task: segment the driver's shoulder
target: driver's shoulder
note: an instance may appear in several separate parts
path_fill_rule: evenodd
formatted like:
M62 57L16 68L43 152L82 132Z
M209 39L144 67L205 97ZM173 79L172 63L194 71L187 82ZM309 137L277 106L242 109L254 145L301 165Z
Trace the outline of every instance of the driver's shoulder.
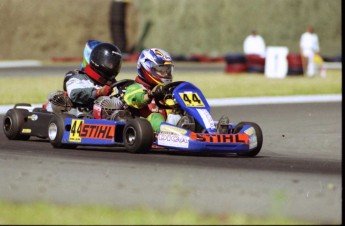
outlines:
M90 79L85 72L84 72L80 70L74 70L67 72L65 75L65 82L68 82L66 81L72 78L74 78L82 80L88 80Z

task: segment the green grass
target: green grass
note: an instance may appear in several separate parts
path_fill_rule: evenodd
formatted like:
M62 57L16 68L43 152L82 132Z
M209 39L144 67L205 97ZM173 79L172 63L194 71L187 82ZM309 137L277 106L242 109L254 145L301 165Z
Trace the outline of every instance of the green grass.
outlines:
M262 74L242 74L208 73L175 73L174 78L175 81L190 81L202 90L206 98L242 97L264 96L297 95L330 94L340 94L342 91L342 78L340 69L339 70L329 71L326 78L317 77L311 78L300 76L289 76L284 79L268 79ZM46 102L46 98L49 93L56 90L62 90L63 75L47 76L13 77L2 75L0 78L0 105L19 103L42 103ZM121 73L118 77L118 79L132 78L133 79L135 75Z
M309 78L301 76L289 76L284 79L269 79L261 74L236 74L232 75L216 74L210 74L207 76L195 74L186 76L186 77L202 90L207 98L239 97L270 96L301 95L324 94L332 94L341 93L341 71L331 71L326 78L317 77ZM176 80L180 78L183 79L183 75L174 77Z
M59 225L66 225L70 224L77 225L155 225L180 225L184 224L193 225L217 225L222 224L227 225L234 224L239 225L260 224L267 225L271 224L288 225L309 224L309 222L293 220L278 216L267 218L262 218L237 214L207 215L203 215L191 210L185 210L161 211L145 208L117 208L108 206L86 205L64 205L52 204L44 202L26 203L0 202L0 224L23 224L28 225L33 224L46 225L50 224Z

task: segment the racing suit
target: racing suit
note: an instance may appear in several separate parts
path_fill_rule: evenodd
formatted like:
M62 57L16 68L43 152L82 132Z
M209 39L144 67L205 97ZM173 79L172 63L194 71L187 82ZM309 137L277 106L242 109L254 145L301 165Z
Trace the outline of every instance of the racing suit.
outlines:
M150 99L145 98L145 95L147 95L151 89L150 85L145 82L138 76L137 76L134 83L128 86L124 95L124 101L128 106L132 108L137 116L145 117L150 122L152 127L155 132L158 132L160 124L166 120L167 116L167 112L163 109L159 109L155 102L154 98Z
M87 75L85 71L81 70L75 70L67 73L65 76L63 88L67 92L68 96L74 104L85 107L89 109L93 109L93 105L95 100L97 99L96 90L101 88L101 85L97 83ZM116 100L117 105L116 108L118 109L122 109L123 105L119 98ZM113 82L107 82L108 85Z

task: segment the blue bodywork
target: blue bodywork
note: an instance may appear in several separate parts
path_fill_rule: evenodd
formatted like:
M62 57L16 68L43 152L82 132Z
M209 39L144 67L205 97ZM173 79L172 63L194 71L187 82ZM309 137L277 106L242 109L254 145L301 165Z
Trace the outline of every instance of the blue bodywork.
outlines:
M111 146L121 144L123 144L123 140L122 133L126 122L120 121L116 121L97 119L85 119L65 118L64 121L65 128L63 136L61 143L66 144L91 145Z
M197 152L233 153L248 152L257 147L257 138L255 130L251 125L245 125L235 134L232 133L237 124L229 123L229 134L217 134L216 125L218 124L212 118L210 112L210 107L202 93L199 89L189 82L184 82L176 86L173 92L173 97L180 107L196 120L206 131L203 133L198 133L166 123L161 123L159 132L153 144L163 148ZM110 146L123 145L123 132L126 122L122 121L113 121L101 119L83 119L65 118L65 128L62 140L63 144L93 145Z

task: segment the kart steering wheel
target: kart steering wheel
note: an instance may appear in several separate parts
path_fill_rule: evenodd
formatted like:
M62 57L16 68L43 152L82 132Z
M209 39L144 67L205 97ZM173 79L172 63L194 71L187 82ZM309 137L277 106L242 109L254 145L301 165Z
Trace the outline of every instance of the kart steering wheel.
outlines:
M124 79L119 81L118 81L114 83L110 86L113 90L114 92L114 88L117 88L118 89L117 93L113 94L109 94L111 95L109 96L120 97L123 92L124 89L128 86L134 83L134 80L128 79Z
M184 82L185 81L175 81L177 82L172 82L168 84L163 86L162 91L163 95L155 96L154 95L156 105L160 108L163 109L173 109L177 107L179 106L177 105L173 105L163 104L160 102L164 102L165 104L165 100L169 98L169 97L172 98L172 94L174 89L180 84Z

